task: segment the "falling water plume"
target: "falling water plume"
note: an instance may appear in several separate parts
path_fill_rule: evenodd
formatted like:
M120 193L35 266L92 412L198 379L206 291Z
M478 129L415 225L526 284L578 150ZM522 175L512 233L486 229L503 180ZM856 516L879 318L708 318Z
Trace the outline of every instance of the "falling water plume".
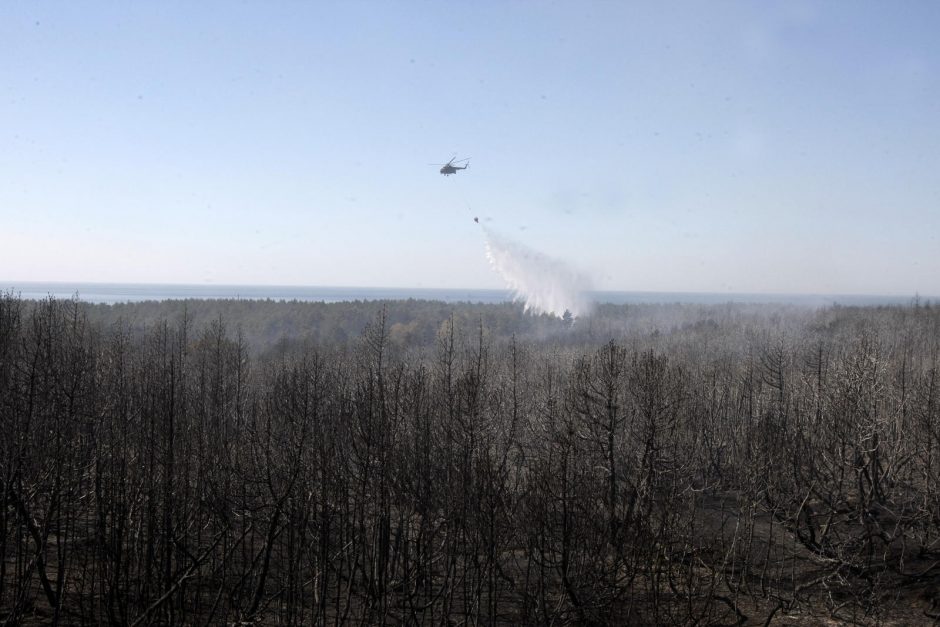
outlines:
M491 265L514 293L515 300L523 302L526 310L537 314L546 313L561 317L566 310L576 317L590 314L591 302L586 293L590 290L590 280L561 260L553 258L495 232L484 225L486 256Z

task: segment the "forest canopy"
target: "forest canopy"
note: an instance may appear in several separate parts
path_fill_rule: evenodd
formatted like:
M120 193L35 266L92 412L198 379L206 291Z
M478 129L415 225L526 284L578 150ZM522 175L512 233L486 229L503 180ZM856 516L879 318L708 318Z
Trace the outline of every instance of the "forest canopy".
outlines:
M8 623L387 623L433 624L463 620L491 624L761 624L772 619L917 622L940 615L935 599L940 579L940 378L940 308L915 301L908 306L807 308L760 305L602 305L592 317L569 320L524 314L519 305L449 305L427 301L316 303L202 300L105 306L72 301L23 301L9 293L0 299L0 617Z

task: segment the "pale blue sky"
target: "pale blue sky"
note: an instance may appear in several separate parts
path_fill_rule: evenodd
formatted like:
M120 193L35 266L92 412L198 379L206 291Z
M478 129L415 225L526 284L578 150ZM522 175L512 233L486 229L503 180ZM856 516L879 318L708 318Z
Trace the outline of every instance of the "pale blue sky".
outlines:
M940 2L629 3L625 2L375 2L0 3L0 280L458 287L502 287L488 266L474 215L490 219L490 227L590 274L599 290L940 294ZM445 179L430 165L456 154L472 157L470 170Z

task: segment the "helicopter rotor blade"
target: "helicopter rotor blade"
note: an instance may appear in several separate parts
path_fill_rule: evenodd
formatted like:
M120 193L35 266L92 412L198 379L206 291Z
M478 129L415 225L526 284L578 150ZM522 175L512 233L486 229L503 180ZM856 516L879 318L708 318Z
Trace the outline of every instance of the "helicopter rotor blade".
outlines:
M441 163L427 164L433 166L452 166L456 163L462 163L466 162L470 160L470 158L460 159L462 160L456 160L457 155L455 155L446 163Z

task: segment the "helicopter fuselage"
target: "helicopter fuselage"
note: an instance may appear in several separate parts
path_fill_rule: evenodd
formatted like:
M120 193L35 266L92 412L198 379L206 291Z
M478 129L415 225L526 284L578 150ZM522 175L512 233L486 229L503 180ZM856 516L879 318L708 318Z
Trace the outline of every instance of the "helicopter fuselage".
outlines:
M447 176L453 174L455 174L457 170L462 170L467 169L468 166L459 167L450 165L444 165L440 170L440 174Z

